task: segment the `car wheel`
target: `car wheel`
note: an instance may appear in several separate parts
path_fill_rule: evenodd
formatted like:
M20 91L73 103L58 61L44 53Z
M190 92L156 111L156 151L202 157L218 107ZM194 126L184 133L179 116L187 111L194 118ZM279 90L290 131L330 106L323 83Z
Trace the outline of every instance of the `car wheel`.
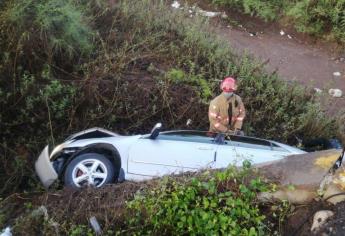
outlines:
M123 168L120 168L120 169L117 182L120 183L124 182L125 180L125 173Z
M113 181L115 173L115 169L112 163L104 156L100 154L96 153L87 153L76 157L69 163L66 169L64 176L64 181L66 186L70 186L75 188L79 188L87 186L101 187Z

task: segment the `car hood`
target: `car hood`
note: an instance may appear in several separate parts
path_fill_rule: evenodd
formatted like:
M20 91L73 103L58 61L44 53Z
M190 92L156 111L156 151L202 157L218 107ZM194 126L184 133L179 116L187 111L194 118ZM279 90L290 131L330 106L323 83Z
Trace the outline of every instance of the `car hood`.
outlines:
M83 139L98 138L115 137L122 136L118 134L99 127L95 127L70 135L65 141L65 142L71 140L78 140Z

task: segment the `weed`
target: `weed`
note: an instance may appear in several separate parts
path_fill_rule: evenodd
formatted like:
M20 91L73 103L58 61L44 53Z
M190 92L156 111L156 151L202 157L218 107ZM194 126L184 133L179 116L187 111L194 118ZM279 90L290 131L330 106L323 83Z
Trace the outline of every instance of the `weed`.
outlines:
M92 229L91 229L86 225L75 225L74 227L73 225L69 233L68 234L68 235L75 236L84 236L82 235L90 236L94 235Z

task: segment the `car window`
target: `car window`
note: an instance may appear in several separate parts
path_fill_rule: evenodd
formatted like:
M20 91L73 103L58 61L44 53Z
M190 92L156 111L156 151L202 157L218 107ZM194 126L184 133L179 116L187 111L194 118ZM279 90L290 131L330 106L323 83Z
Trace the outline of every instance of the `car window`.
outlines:
M164 140L179 141L190 142L203 143L214 144L215 142L215 138L217 134L212 132L207 132L187 131L176 131L174 132L167 132L159 134L159 136L155 139L160 140Z
M277 146L277 145L266 140L259 139L243 136L241 136L229 135L225 137L225 141L224 144L227 145L238 147L241 147L258 149L273 150L273 148L276 148L280 146Z

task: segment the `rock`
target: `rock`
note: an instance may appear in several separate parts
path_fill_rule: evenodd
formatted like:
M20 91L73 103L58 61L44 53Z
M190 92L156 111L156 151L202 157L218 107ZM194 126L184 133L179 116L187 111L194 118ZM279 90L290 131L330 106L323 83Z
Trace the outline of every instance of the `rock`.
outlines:
M341 73L339 72L333 72L333 75L337 77L341 76Z
M257 166L262 174L268 179L280 184L280 188L275 193L265 193L261 194L259 199L262 201L267 201L280 199L281 200L287 200L291 203L296 204L305 204L310 202L317 196L320 186L324 185L325 179L328 175L329 171L334 165L341 155L341 150L329 150L289 156L277 161ZM289 188L292 184L295 188Z
M284 158L280 160L269 163L263 164L257 166L260 170L267 178L277 180L280 184L285 185L293 185L297 187L301 185L313 189L317 189L324 177L337 160L341 154L342 150L331 149L333 150L328 150L315 152L296 155L291 155Z
M338 98L342 97L342 90L338 89L329 89L329 95L331 95L333 97Z
M280 32L281 37L282 36L286 35L285 34L285 33L282 29Z
M311 232L315 234L316 233L320 230L322 226L326 223L328 219L334 215L334 213L332 211L328 210L321 210L323 211L319 211L314 214L312 227L311 228Z
M345 166L342 166L338 169L337 169L335 174L333 175L328 184L325 188L325 193L324 191L323 199L335 205L336 204L340 202L345 201L345 195L343 194L345 191Z
M345 191L343 190L336 185L337 184L331 183L328 185L327 185L326 189L322 198L328 202L334 205L335 205L338 203L345 201L345 195L341 194L341 193ZM338 195L339 194L341 195Z
M310 203L313 199L317 197L317 193L314 191L306 189L302 189L302 188L293 190L286 187L283 187L283 188L277 191L273 192L262 192L258 194L258 199L259 201L264 203L284 200L287 201L292 204L306 204Z

